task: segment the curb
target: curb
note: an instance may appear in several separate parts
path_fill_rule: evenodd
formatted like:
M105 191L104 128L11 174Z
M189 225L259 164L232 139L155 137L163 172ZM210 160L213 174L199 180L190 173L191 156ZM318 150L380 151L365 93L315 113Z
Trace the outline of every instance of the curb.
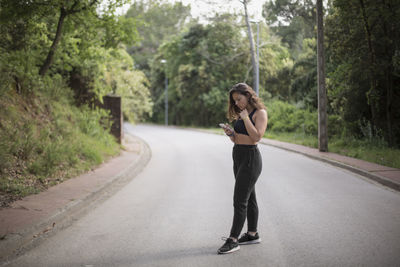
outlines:
M391 181L381 176L358 168L344 163L339 161L334 160L329 158L316 156L297 150L269 143L263 140L260 141L261 144L270 146L296 153L306 156L310 158L324 162L333 165L333 166L342 168L355 173L364 177L372 180L380 184L400 192L400 184Z
M151 151L149 145L141 138L134 136L139 142L141 147L140 152L136 160L131 163L124 169L95 191L86 196L81 199L77 199L66 205L50 216L22 230L16 234L9 235L5 240L0 240L0 261L1 265L7 264L11 260L37 245L41 241L59 231L68 227L81 217L113 195L134 178L143 170L151 158Z
M308 153L282 146L270 143L263 138L262 138L259 143L265 145L271 146L291 152L297 153L306 156L315 160L318 160L327 163L336 167L342 168L362 176L380 184L396 191L400 192L400 184L392 181L382 176L364 170L344 163L339 161L334 160L327 157L316 156ZM205 130L188 127L183 127L175 126L173 127L184 129L197 131L205 133L214 134L220 134Z

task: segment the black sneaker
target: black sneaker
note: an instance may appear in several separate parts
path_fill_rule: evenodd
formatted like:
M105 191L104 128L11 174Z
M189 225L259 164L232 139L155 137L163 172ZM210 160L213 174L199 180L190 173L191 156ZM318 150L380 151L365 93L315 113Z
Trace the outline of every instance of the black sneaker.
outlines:
M257 232L255 236L253 236L247 233L245 233L239 238L238 242L240 245L255 244L259 243L261 242L261 238L259 236Z
M225 243L222 247L218 249L218 254L226 254L231 253L240 249L240 248L239 244L232 239L231 238L227 238Z

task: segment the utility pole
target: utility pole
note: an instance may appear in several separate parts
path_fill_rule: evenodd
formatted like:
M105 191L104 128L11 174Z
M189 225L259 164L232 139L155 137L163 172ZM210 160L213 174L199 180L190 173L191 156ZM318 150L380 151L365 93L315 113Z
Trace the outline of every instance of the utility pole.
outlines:
M260 35L259 30L259 26L260 20L250 20L251 23L256 23L257 27L257 40L256 49L257 53L256 68L256 75L255 90L258 97L259 95L259 59L260 61L259 54L259 44L260 46L259 39L260 39L259 36Z
M324 60L325 62L324 53L324 42L323 19L323 5L322 0L316 0L317 8L317 56L318 60L317 62L318 84L318 143L319 151L323 152L327 152L328 150L327 121L327 99L325 81L325 71Z
M257 81L256 72L257 67L256 62L256 58L254 44L253 37L252 33L249 19L248 15L247 4L248 0L241 0L243 1L239 1L243 4L245 13L245 21L247 26L248 36L249 41L250 45L251 58L253 69L253 89L256 88L256 79Z
M256 46L257 52L257 60L256 77L256 93L258 97L259 95L259 22L261 21L257 21L257 48Z
M165 73L165 126L168 126L168 78L166 72ZM166 64L167 62L167 60L163 59L161 61L162 64Z
M165 74L165 126L168 126L168 78Z

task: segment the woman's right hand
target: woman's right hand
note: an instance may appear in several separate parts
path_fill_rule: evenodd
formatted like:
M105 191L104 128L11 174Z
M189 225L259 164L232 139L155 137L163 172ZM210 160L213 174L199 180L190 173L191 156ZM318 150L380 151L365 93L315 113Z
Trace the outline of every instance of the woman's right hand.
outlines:
M223 128L224 131L226 135L231 135L235 132L234 131L228 124L224 124L227 126Z

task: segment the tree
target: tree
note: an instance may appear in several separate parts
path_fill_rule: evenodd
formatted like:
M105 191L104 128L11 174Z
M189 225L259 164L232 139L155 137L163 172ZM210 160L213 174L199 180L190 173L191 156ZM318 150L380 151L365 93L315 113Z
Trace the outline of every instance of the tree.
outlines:
M78 0L76 0L71 3L69 0L68 2L62 1L58 3L53 2L53 7L57 8L59 5L59 16L56 33L52 44L45 60L39 71L39 75L43 76L46 74L49 68L53 61L54 54L61 39L64 22L67 16L77 13L82 12L91 8L93 8L98 1L96 0L92 0L86 3Z
M170 41L174 35L184 30L187 24L190 24L191 15L190 14L190 6L185 6L180 1L173 4L159 0L154 1L144 0L139 0L134 2L126 13L125 17L134 19L137 23L137 28L141 38L140 41L133 45L128 47L128 53L135 59L135 63L138 68L144 71L148 76L150 68L149 63L151 59L157 52L158 47L165 41Z
M263 16L268 24L276 34L282 38L282 42L287 44L290 48L292 57L296 60L302 49L302 41L306 38L315 38L316 16L316 11L314 1L310 0L276 0L266 2L263 6Z
M151 63L151 76L152 92L154 104L153 120L162 123L164 118L164 75L167 75L169 82L169 120L172 124L185 125L211 126L226 120L226 114L227 94L232 85L244 79L249 61L248 48L248 42L244 42L243 36L234 16L228 15L217 15L218 19L214 23L206 25L198 24L193 26L187 31L162 45ZM165 69L160 63L160 59L166 59L168 63Z
M325 83L325 64L324 47L323 12L323 7L322 0L317 0L317 24L318 28L317 41L318 67L318 145L319 151L326 152L328 151L328 146L327 123L327 109L326 111L327 103Z
M102 15L97 13L100 6L100 0L77 0L69 1L65 0L47 1L26 1L18 0L14 1L6 0L2 0L3 13L7 19L11 19L11 23L18 21L20 19L24 18L32 21L40 19L38 16L47 17L49 22L54 22L49 17L58 14L58 19L55 33L48 33L52 36L52 43L48 51L45 59L41 65L39 72L40 76L45 76L54 60L54 56L61 41L67 17L75 16L74 18L83 22L89 17L94 17L107 20L110 16L112 17L116 7L124 4L126 0L109 0L102 4L107 4L107 8ZM79 16L77 15L84 12L85 16Z
M299 106L315 110L319 109L318 108L318 99L317 76L317 42L316 38L307 38L303 40L302 51L299 55L293 66L290 70L290 78L292 79L290 85L290 94L289 101L295 102Z
M394 146L400 144L400 130L399 121L400 107L399 102L400 98L399 91L400 78L396 69L396 60L398 53L400 41L400 36L397 30L400 26L398 15L400 11L400 2L391 0L387 1L377 1L355 0L349 1L335 0L332 5L332 11L327 20L327 36L329 40L328 52L331 66L328 75L329 79L328 90L334 111L342 116L351 132L367 138L384 137L390 146ZM370 128L366 132L364 128Z
M75 95L76 104L91 104L101 101L104 95L114 92L120 93L123 98L124 111L135 110L136 114L130 113L129 117L139 121L147 113L151 113L151 103L148 91L148 83L142 72L134 69L132 58L126 59L127 54L121 55L122 43L133 43L137 38L137 33L132 19L115 17L112 12L118 4L124 3L124 1L108 1L108 5L103 9L99 6L89 6L93 1L66 2L60 1L21 1L1 0L0 19L0 49L3 53L0 62L1 90L9 90L14 85L19 93L24 92L48 91L50 95L56 95L59 90L70 87ZM53 5L65 9L76 11L71 13L68 18L60 19L54 15L59 13L61 9L49 8ZM140 89L138 100L142 101L143 106L132 108L137 103L129 99ZM47 48L52 46L50 54ZM59 40L62 32L63 41ZM114 86L120 87L116 92ZM58 31L54 33L57 24ZM42 63L45 57L47 62Z
M149 83L143 72L135 69L134 68L133 60L123 47L116 49L109 48L102 51L104 68L102 68L103 72L101 74L104 79L102 78L103 86L107 87L111 94L117 95L122 98L122 110L124 117L132 123L139 122L152 115L152 108L153 104L151 98L149 88Z
M283 82L278 94L273 92L273 96L278 96L290 102L296 102L298 106L305 108L317 109L318 104L317 95L317 65L316 42L316 19L315 4L310 0L278 0L265 2L263 6L263 15L272 32L276 35L281 38L281 45L289 48L289 57L293 60L292 64L287 64L285 68L278 72L279 78L275 77L270 78L275 84L279 84L281 80Z

